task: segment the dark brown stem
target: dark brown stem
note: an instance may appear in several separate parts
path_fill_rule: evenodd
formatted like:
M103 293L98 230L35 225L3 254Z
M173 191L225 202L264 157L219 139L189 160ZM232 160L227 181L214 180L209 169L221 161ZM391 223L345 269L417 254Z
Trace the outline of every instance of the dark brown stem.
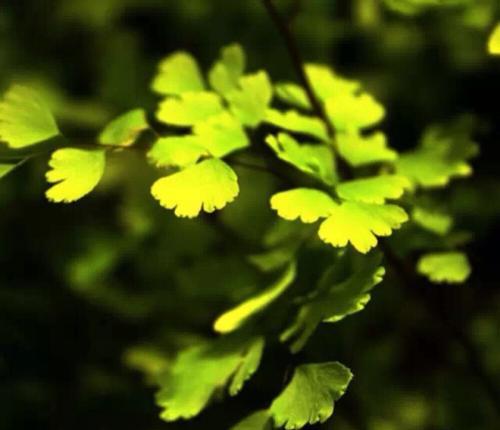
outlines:
M327 129L329 137L334 141L335 135L335 131L320 102L316 96L309 78L306 73L303 65L304 63L297 44L290 27L290 21L286 21L280 14L272 0L262 0L264 6L284 41L293 66L300 83L304 90L310 105L314 112L324 123ZM350 166L340 157L338 157L338 167L341 175L344 179L348 179L354 177Z

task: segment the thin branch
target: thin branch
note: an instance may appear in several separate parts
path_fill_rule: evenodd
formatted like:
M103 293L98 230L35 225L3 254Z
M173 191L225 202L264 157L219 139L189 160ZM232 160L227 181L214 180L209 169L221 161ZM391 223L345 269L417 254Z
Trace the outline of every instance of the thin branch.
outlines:
M322 106L315 95L309 78L305 72L303 65L303 61L301 57L300 51L293 36L288 22L283 19L272 0L262 0L263 3L269 15L283 39L287 48L292 64L299 80L306 94L310 104L315 113L318 117L322 118L328 130L329 136L334 137L334 131L332 126L328 120Z
M291 61L299 81L305 92L310 105L317 117L321 118L327 129L328 134L335 146L335 131L320 102L316 96L309 78L303 66L304 62L302 58L296 41L291 30L290 21L286 21L280 14L272 0L261 0L274 24L284 40ZM352 169L339 155L337 158L339 171L344 179L348 179L353 177Z

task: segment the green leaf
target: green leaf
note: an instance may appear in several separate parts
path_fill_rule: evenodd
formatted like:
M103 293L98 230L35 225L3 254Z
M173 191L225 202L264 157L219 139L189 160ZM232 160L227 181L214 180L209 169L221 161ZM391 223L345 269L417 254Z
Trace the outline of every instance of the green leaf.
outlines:
M168 98L161 102L156 113L158 120L166 124L181 126L191 126L208 119L213 116L221 114L224 110L220 99L217 94L209 92L183 93L181 96Z
M355 167L363 166L374 163L395 161L398 157L397 152L387 146L387 140L385 134L380 132L376 132L366 137L356 132L352 133L338 133L336 137L340 155L350 164Z
M337 180L334 164L334 159L330 148L324 145L308 144L300 144L292 137L285 133L281 133L276 137L271 135L266 138L266 142L273 150L280 159L292 165L303 172L316 178L328 185L333 185Z
M334 409L334 404L345 392L352 378L352 374L349 369L337 362L329 362L302 365L296 368L291 380L284 390L271 404L270 411L276 426L288 429L299 429L306 425L325 422L332 414Z
M130 146L134 143L141 132L149 128L146 117L146 112L142 109L135 109L121 115L109 123L100 134L98 139L100 144L124 147Z
M471 271L470 265L467 257L464 253L458 252L443 252L441 253L433 253L424 255L419 259L417 267L419 273L425 276L435 283L463 283L469 278Z
M187 92L196 92L203 91L205 87L202 76L196 61L189 53L183 52L175 52L164 59L159 65L158 73L153 80L151 87L154 92L164 95L180 95Z
M488 52L493 55L500 55L500 24L497 24L497 25L493 31L488 41Z
M361 87L360 83L356 81L346 79L338 75L328 66L320 64L309 63L305 65L305 70L311 84L316 95L321 101L325 102L332 97L337 96L340 94L351 94L359 91Z
M468 176L473 172L467 161L478 154L478 146L470 139L471 127L467 121L459 121L449 126L432 126L427 129L418 148L402 154L396 163L397 173L409 177L417 185L428 188L446 186L452 178Z
M399 199L403 194L405 190L411 187L411 183L405 176L391 175L383 175L374 177L358 179L342 182L336 186L336 190L339 197L346 200L377 204L381 204L385 203L386 199Z
M103 176L105 165L105 149L90 149L64 148L53 152L48 165L52 168L46 174L46 178L49 183L56 183L46 193L47 199L54 202L62 202L66 203L76 201L92 191L97 185Z
M198 137L199 143L211 154L215 157L223 157L233 152L249 146L250 142L242 126L238 120L228 113L225 112L219 115L214 116L205 121L196 124L193 130L194 134Z
M34 91L29 88L18 85L13 85L4 95L0 103L0 141L5 142L10 148L21 148L50 139L60 134L59 130L53 116L44 100Z
M232 393L236 394L245 380L249 378L256 370L259 364L263 346L263 341L261 337L245 340L224 337L217 340L186 349L179 354L172 366L158 381L161 388L157 395L157 403L162 409L161 418L167 421L172 421L182 418L187 419L195 416L201 412L217 392L225 388L233 379Z
M319 64L309 63L304 66L306 74L312 86L314 92L316 96L320 101L324 101L333 96L343 93L354 93L360 89L360 83L356 81L346 79L339 76L328 66ZM310 104L306 93L302 87L293 83L279 83L275 89L277 97L286 103L304 109L311 109Z
M209 159L172 175L156 180L151 189L152 194L166 209L175 209L175 215L179 217L196 217L202 210L209 213L223 208L239 194L239 188L236 174L226 163L218 159Z
M5 163L4 162L0 163L0 179L1 179L7 175L12 171L19 166L24 163L25 159L20 161L16 161Z
M241 390L248 379L250 379L257 370L260 364L265 344L264 339L260 337L254 340L249 346L242 358L241 363L234 374L228 389L229 394L233 396L237 395Z
M253 74L244 76L239 79L239 88L227 94L227 100L229 101L231 110L236 117L245 125L252 127L256 126L265 118L268 107L272 99L272 88L270 80L266 72L262 71Z
M337 247L343 247L350 243L361 253L366 253L378 243L376 236L391 236L392 230L400 228L402 224L408 220L408 216L402 208L394 205L379 205L357 202L345 202L340 205L335 206L331 209L329 218L322 223L319 230L319 237L325 242Z
M147 155L149 160L154 163L157 167L186 167L195 164L201 157L209 155L208 151L201 145L198 137L190 135L179 136L160 138L154 143Z
M253 413L235 425L229 430L273 430L273 428L269 411L265 410L261 410Z
M325 102L325 109L328 117L337 131L355 133L360 129L373 126L380 122L385 117L385 108L379 103L369 94L364 93L339 93L328 98Z
M232 44L223 48L221 51L220 59L214 64L209 73L209 81L212 88L221 95L225 95L237 88L240 77L243 75L246 61L244 52L242 48L239 44Z
M442 212L436 210L432 210L424 207L415 207L412 213L412 220L421 227L427 230L440 236L443 236L450 232L453 225L453 219L449 215Z
M280 340L284 342L293 340L290 346L291 351L295 353L301 350L321 322L335 323L350 315L363 310L370 299L370 291L381 282L385 273L384 268L380 266L381 258L380 253L372 253L367 256L362 256L353 252L348 252L340 257L338 261L325 272L319 282L316 290L310 295L300 301L301 305L294 321L281 335Z
M320 218L327 217L336 210L337 205L328 194L315 189L305 188L299 188L279 193L273 195L270 200L271 206L278 214L282 218L291 221L298 219L305 223L314 223Z
M226 333L231 332L239 328L255 315L261 312L265 309L283 293L294 280L296 275L296 271L295 264L290 264L276 281L270 286L256 295L246 300L237 306L221 315L214 323L214 330L220 333Z
M274 88L277 98L286 103L304 110L309 110L311 109L309 101L305 92L302 87L296 84L292 83L277 83Z
M300 114L298 112L291 110L286 112L282 112L274 109L268 109L266 114L265 121L276 126L284 129L290 131L308 135L315 137L322 141L327 142L330 140L327 132L326 127L320 119Z

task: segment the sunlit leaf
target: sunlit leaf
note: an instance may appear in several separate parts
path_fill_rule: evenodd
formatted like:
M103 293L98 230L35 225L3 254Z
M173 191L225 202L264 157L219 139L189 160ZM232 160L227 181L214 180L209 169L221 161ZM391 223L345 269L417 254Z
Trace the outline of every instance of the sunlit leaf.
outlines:
M303 172L316 178L329 185L333 185L337 180L334 164L334 159L330 148L325 145L307 144L300 144L292 137L285 133L281 133L276 137L271 135L266 138L266 142L273 150L280 159L292 165Z
M49 183L56 183L46 193L47 199L54 202L62 202L66 203L75 201L81 198L93 190L97 185L101 179L104 172L105 164L105 150L101 149L89 149L63 148L53 152L49 162L50 169L46 174L46 178Z
M488 52L493 55L500 55L500 24L498 24L493 31L488 41Z
M175 214L179 217L196 217L202 210L209 213L222 208L235 199L239 192L239 188L236 174L226 163L218 159L209 159L179 172L162 178L156 181L151 188L152 195L167 209L175 209Z
M340 205L336 205L331 209L329 218L322 223L319 230L319 236L325 242L337 247L343 247L350 243L361 253L366 253L378 244L377 236L388 236L392 234L392 230L400 228L402 224L408 220L408 216L402 208L394 205L379 205L357 202L345 202Z
M249 146L249 140L240 122L227 112L210 118L207 120L199 123L194 127L193 131L202 146L211 154L216 157L223 157L235 151Z
M282 392L271 404L270 411L276 426L288 429L300 429L306 425L324 422L333 414L334 404L345 392L352 378L352 374L349 369L337 362L322 363L302 365L296 368L291 380Z
M204 409L216 392L224 389L233 380L237 381L232 389L233 395L237 393L243 384L256 370L259 364L263 345L263 338L255 338L248 340L235 339L223 337L217 340L189 348L180 353L171 367L158 381L161 388L157 395L157 403L162 409L161 418L167 421L172 421L182 418L186 419L195 416Z
M239 44L232 44L223 48L221 51L220 59L214 64L209 73L209 80L211 87L221 95L225 95L237 88L239 80L244 71L246 61L244 52L242 48Z
M21 148L47 140L60 134L59 130L53 116L44 100L34 91L29 88L18 85L13 85L3 96L0 102L0 141L5 142L10 148Z
M159 65L159 70L152 83L152 90L163 95L179 95L188 92L198 92L204 90L204 84L202 76L196 61L191 55L185 52L175 52L164 59Z
M351 180L343 182L337 185L336 189L338 196L346 200L369 203L382 204L388 199L399 199L403 194L406 189L410 188L411 184L409 180L404 176L392 175L383 175L374 177Z
M265 121L276 126L284 129L290 131L312 136L327 143L329 140L328 134L325 126L322 121L317 118L304 115L292 110L286 112L282 112L274 109L269 109L266 114Z
M469 278L471 271L470 265L467 257L464 253L458 252L444 252L440 253L433 253L424 255L419 259L417 267L419 273L429 278L432 282L439 283L463 283Z
M327 115L337 131L355 133L357 130L375 125L381 121L385 115L385 108L368 93L339 93L328 98L325 102L325 107Z
M338 148L341 156L350 164L355 167L380 162L388 162L397 160L397 152L387 146L387 140L385 134L378 132L372 134L366 137L355 132L349 133L338 133L336 136Z
M190 135L184 136L177 136L161 138L154 143L147 155L150 161L158 167L186 167L196 163L201 157L209 155L208 151L200 144L198 137Z
M146 112L142 109L134 109L118 117L109 123L99 135L99 143L106 145L119 146L125 147L133 144L141 132L149 128L146 117Z
M208 119L213 116L221 114L224 110L220 99L217 94L209 92L188 92L176 97L171 97L164 100L160 103L156 115L158 120L167 124L179 126L190 126Z
M299 188L279 193L273 195L270 202L272 209L276 210L280 217L290 221L298 219L305 223L312 223L323 217L327 217L336 210L337 205L327 193L318 190L306 188Z
M215 331L222 333L227 333L236 330L253 316L261 312L280 296L295 279L295 264L290 264L280 277L270 286L256 295L246 300L234 308L224 313L215 321L214 326Z
M239 79L239 88L232 91L226 96L230 104L231 110L234 114L243 124L251 127L255 127L265 118L267 110L272 98L272 88L270 80L266 72L262 71L253 74L244 76Z

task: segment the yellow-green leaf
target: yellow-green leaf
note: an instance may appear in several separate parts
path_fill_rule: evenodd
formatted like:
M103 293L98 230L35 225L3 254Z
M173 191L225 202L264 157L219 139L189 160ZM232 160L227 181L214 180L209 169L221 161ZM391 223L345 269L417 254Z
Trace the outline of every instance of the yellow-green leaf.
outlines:
M209 73L209 80L211 87L221 95L225 95L237 88L239 79L242 75L244 71L246 61L244 52L242 48L239 44L232 44L223 48L221 51L220 59L214 64Z
M233 113L243 124L251 127L255 127L265 118L267 109L272 99L272 88L270 80L266 72L261 71L254 74L244 76L239 79L239 88L232 91L227 94L227 98L230 104L230 108Z
M101 149L89 149L63 148L53 152L49 164L51 169L46 174L46 178L49 183L56 183L46 193L47 199L54 202L62 202L66 203L75 201L81 198L93 190L97 185L101 179L104 172L105 164L105 150Z
M202 76L196 61L189 53L179 51L172 54L165 58L159 65L157 74L153 80L151 87L157 93L164 95L179 95L188 92L196 92L203 91L205 87Z
M380 122L385 117L385 108L368 93L339 93L328 98L325 102L325 110L331 122L337 131L342 132L349 132L354 133L360 129L372 126Z
M339 151L341 156L352 166L357 167L369 164L388 161L395 161L397 158L397 152L388 147L385 134L381 132L376 132L366 137L356 132L338 133L336 137Z
M159 121L172 125L181 126L191 126L208 119L213 116L221 114L224 110L220 98L217 94L209 92L188 92L176 97L167 98L160 103L156 115Z
M214 323L214 330L220 333L226 333L234 331L240 327L253 316L265 309L283 293L294 280L296 275L295 264L290 264L279 278L270 286L256 295L246 300L237 306L221 315Z
M331 211L329 218L322 223L319 230L319 236L325 242L337 247L344 247L350 242L360 253L366 253L378 244L377 236L391 236L392 230L400 228L402 224L408 220L408 216L402 208L394 205L379 205L357 202L345 202L340 205L334 206Z
M240 122L229 113L225 112L219 115L214 116L205 121L197 123L193 130L198 139L200 144L212 155L220 158L240 149L249 146L249 140Z
M467 257L464 253L458 252L444 252L440 253L433 253L422 256L418 262L417 268L419 273L429 278L432 282L439 283L463 283L469 278L471 271L470 265Z
M266 138L266 142L273 150L280 159L292 165L303 172L316 178L329 185L333 185L337 180L337 176L335 170L333 155L330 148L325 145L319 144L300 144L292 137L285 133L281 133L276 137L271 135Z
M269 411L265 410L261 410L253 413L245 418L230 429L231 430L273 430L273 428Z
M208 151L200 143L198 137L191 135L185 136L177 136L161 138L154 143L147 155L149 160L158 167L186 167L195 164L201 157L209 155Z
M342 182L336 186L336 190L339 197L346 200L369 203L382 204L388 199L399 199L403 194L405 190L411 188L411 183L406 177L397 175L382 175L374 177L358 179Z
M5 142L10 148L21 148L50 139L60 134L58 127L52 114L49 108L42 98L34 91L26 87L18 85L13 85L4 95L0 103L0 141Z
M268 109L266 114L265 121L276 126L284 129L290 131L312 136L322 141L327 142L329 141L328 133L324 124L320 119L300 114L297 111L291 110L283 112L273 109Z
M430 209L423 207L419 206L415 207L412 213L412 220L421 227L425 229L438 235L443 236L450 232L453 225L453 220L451 216L445 213L435 210Z
M146 112L142 109L134 109L116 118L107 125L99 135L99 143L107 145L126 147L131 145L134 143L141 132L149 128L146 117Z
M279 193L273 195L270 200L271 206L278 214L282 218L291 221L298 219L305 223L313 223L322 218L327 217L334 212L337 205L327 193L318 190L306 188L299 188Z
M179 217L196 217L202 210L209 213L221 209L236 198L239 192L239 188L236 174L229 165L218 159L209 159L179 172L159 179L152 185L151 192L153 197L159 201L161 205L168 209L175 209L175 215Z
M497 24L489 38L488 43L488 52L493 55L500 55L500 24Z

